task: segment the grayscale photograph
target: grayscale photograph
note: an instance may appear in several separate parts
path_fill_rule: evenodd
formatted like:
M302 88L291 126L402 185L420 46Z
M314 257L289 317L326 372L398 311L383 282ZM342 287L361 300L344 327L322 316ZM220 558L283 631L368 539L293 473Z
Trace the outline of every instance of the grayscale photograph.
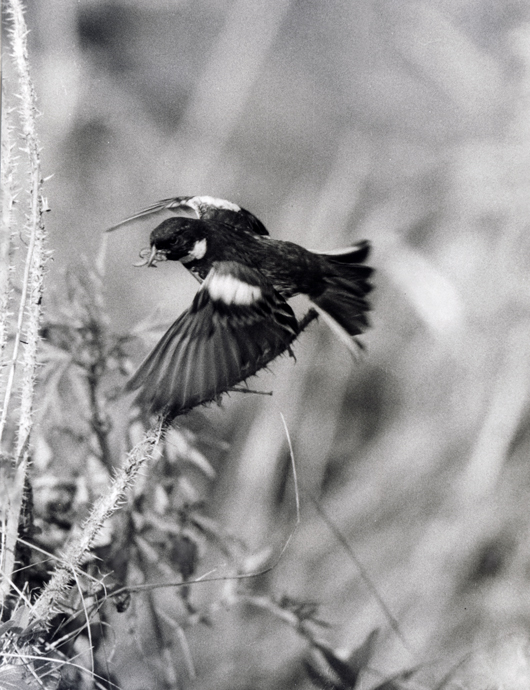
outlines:
M2 13L0 316L0 690L530 690L530 3L520 0L4 0Z

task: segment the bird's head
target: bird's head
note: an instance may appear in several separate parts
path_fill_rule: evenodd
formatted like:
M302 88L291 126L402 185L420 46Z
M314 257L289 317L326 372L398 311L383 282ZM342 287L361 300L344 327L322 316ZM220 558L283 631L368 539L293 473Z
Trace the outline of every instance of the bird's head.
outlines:
M164 260L179 261L186 263L204 258L207 248L207 225L200 220L182 217L168 219L163 222L152 231L150 237L150 248L143 250L140 255L144 261L139 265L156 266L157 262Z

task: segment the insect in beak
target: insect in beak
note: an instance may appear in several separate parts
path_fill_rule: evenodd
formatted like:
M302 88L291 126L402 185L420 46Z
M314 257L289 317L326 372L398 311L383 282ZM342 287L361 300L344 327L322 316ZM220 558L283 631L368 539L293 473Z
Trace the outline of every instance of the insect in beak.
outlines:
M149 267L153 266L156 267L157 255L157 249L155 245L153 245L151 249L151 251L147 261L147 266Z
M157 262L167 260L166 252L157 249L155 245L151 247L142 249L139 254L141 259L141 261L134 263L133 266L138 267L148 266L149 267L156 267Z

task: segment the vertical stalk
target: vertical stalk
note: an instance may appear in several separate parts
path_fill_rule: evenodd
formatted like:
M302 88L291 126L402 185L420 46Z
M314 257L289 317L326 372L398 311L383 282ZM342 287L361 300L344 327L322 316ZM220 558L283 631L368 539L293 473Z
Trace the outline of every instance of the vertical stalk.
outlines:
M16 175L17 169L17 158L15 154L14 127L12 120L12 111L6 105L6 95L2 86L2 96L1 127L1 177L2 199L2 212L0 236L0 355L3 359L7 342L12 288L13 259L14 247L14 221L13 214L17 193Z
M26 225L29 237L12 357L9 369L0 425L0 440L4 431L13 385L15 373L19 359L22 330L26 318L25 348L23 360L24 372L16 454L17 462L21 461L23 451L26 446L31 426L38 334L41 312L41 300L45 260L43 211L44 207L41 191L40 147L36 129L36 97L30 74L27 46L27 29L20 0L8 0L6 8L12 23L10 34L12 49L11 54L17 75L20 104L18 109L23 136L26 143L24 151L27 155L30 169L30 211Z
M28 31L25 22L22 2L18 0L6 0L6 11L11 23L9 34L11 45L11 55L16 74L19 100L18 114L25 146L22 150L27 156L29 168L29 185L30 207L25 226L28 238L23 279L11 360L8 367L2 411L0 417L0 442L4 432L14 386L16 369L22 358L23 371L16 445L14 457L16 467L14 480L9 492L9 504L5 507L6 532L1 564L4 578L0 585L0 599L9 592L9 584L15 561L15 551L23 492L28 462L28 450L32 421L37 353L41 315L41 302L46 255L44 247L45 237L43 215L45 205L41 193L40 148L36 127L36 96L30 73L27 45ZM21 358L21 345L23 328L25 348Z

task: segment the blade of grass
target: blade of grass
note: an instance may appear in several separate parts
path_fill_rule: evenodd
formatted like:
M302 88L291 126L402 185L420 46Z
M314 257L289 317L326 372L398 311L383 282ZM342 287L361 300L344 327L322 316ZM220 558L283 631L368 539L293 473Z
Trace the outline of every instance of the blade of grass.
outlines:
M311 499L317 511L337 540L342 546L358 570L363 580L380 606L392 629L403 645L406 650L412 653L410 646L403 634L401 630L398 622L391 612L388 606L377 589L364 566L350 545L346 538L325 511L318 500L311 496Z

